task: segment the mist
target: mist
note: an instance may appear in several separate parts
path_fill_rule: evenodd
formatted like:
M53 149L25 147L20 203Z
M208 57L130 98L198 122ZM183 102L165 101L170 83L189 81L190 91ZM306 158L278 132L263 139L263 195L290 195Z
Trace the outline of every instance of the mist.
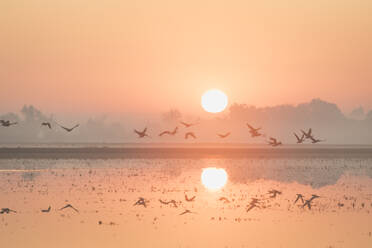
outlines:
M236 103L231 104L229 108L219 115L203 115L202 117L185 114L180 110L172 109L156 115L152 114L147 116L131 114L121 116L120 121L114 120L109 116L91 117L79 123L79 127L71 132L65 132L58 124L70 127L78 123L71 118L59 118L58 113L48 114L31 105L25 105L18 113L5 113L0 115L0 119L18 122L16 126L6 127L0 127L0 143L6 144L29 143L131 143L135 142L152 143L233 143L264 144L269 137L275 137L287 144L292 144L296 142L293 132L300 133L301 129L306 130L312 127L315 138L325 139L325 144L372 144L372 133L368 131L372 125L372 111L366 112L362 107L358 107L349 114L344 114L336 104L319 99L313 99L312 101L296 105L281 105L266 107L256 107L251 105ZM250 124L255 127L262 127L262 132L266 136L257 138L251 138L245 123ZM141 130L147 126L150 138L139 139L133 131L134 129ZM157 136L162 130L173 130L177 125L180 131L174 136ZM187 130L196 133L197 139L185 140L184 135ZM220 139L216 133L232 132L227 139ZM179 121L197 123L194 127L186 128ZM41 125L42 121L52 123L52 129Z

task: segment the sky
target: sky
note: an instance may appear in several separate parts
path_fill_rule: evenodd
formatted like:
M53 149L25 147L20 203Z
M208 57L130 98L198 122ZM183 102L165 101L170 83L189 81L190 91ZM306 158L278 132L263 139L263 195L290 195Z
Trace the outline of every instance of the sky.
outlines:
M230 103L245 103L262 107L283 104L296 104L318 98L336 103L344 111L349 111L361 105L368 110L372 108L372 45L372 0L289 1L203 0L173 1L158 0L154 1L74 0L57 1L43 0L2 0L0 4L0 97L1 101L0 112L19 111L24 104L31 104L48 113L60 113L80 115L134 113L160 113L176 107L184 113L201 113L200 98L203 92L211 88L218 88L228 95Z

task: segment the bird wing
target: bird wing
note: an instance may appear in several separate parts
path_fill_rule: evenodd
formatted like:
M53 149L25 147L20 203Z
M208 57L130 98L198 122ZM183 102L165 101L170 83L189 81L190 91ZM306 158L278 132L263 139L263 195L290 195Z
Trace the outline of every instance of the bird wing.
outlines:
M252 126L247 123L246 124L249 129L251 129L251 131L254 131L255 130Z
M80 126L80 124L76 124L75 126L70 129L72 130Z
M143 134L142 133L135 129L134 128L134 132L139 135Z
M164 131L160 133L159 136L163 136L165 134L170 134L170 132L168 131Z
M186 127L187 127L191 124L186 123L182 121L180 123L184 125Z
M275 143L277 143L277 139L276 139L272 137L268 138Z
M295 137L296 137L297 141L300 141L300 139L296 133L294 133Z

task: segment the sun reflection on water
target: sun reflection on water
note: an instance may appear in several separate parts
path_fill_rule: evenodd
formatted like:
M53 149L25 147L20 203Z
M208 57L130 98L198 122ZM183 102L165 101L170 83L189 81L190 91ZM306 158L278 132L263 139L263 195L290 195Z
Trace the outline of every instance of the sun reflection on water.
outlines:
M214 191L218 190L222 188L226 185L228 178L227 171L226 173L225 169L220 168L210 167L208 168L204 168L201 174L201 181L204 186L208 189Z

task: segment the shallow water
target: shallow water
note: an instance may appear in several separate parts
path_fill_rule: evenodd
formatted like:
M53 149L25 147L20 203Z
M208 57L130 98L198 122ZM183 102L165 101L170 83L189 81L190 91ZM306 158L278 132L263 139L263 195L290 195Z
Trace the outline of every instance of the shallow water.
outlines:
M0 215L0 247L11 247L219 247L371 247L372 241L372 158L366 157L295 157L289 156L256 158L153 158L109 159L0 159L0 208L7 207L18 212ZM202 169L208 167L224 168L228 176L227 184L218 191L210 191L201 182ZM294 205L297 193L303 194L306 201L313 194L321 196L312 201L310 209L299 201ZM148 206L133 206L140 196L145 198ZM247 212L253 197L259 199L257 206ZM79 212L70 209L58 210L70 202ZM267 192L273 189L280 191L274 198ZM163 205L159 200L165 201L175 200L176 204ZM189 197L196 196L194 201L186 201L185 194ZM52 206L50 213L42 213L48 206ZM187 209L192 213L179 215ZM229 201L218 200L225 196Z

